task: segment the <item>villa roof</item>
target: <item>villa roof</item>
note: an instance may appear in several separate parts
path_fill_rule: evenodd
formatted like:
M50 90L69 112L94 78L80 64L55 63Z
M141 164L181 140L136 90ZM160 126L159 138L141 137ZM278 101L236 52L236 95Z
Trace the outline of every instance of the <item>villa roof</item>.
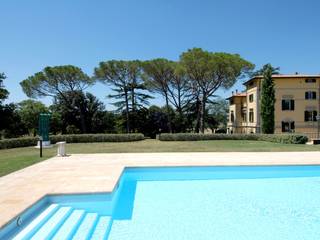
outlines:
M320 75L314 75L298 74L278 74L276 75L272 75L272 78L320 78ZM255 79L260 79L264 76L260 75L259 75L252 77L252 78L242 84L244 85L248 84L250 82Z
M235 97L245 97L248 95L244 92L240 92L242 93L236 93L231 96L226 99L229 99Z

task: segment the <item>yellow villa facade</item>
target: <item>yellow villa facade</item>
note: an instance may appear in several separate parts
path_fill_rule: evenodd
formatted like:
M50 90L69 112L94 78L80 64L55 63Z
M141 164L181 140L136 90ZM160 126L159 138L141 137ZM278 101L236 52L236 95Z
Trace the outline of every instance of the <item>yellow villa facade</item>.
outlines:
M318 127L318 115L320 112L320 75L297 75L274 75L276 101L275 106L275 133L286 133L291 132L308 134L311 138L317 137ZM260 101L262 77L257 75L244 83L246 90L241 93L236 93L229 97L229 108L228 133L261 133Z

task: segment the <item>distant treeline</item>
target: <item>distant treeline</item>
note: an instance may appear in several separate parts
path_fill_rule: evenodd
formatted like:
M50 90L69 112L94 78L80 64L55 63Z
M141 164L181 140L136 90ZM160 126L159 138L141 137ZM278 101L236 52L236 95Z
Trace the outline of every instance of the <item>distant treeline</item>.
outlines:
M94 69L94 76L89 76L79 68L71 65L47 67L22 81L20 84L25 94L31 98L52 97L53 101L52 105L47 107L37 100L26 100L16 104L4 104L3 102L8 96L8 92L3 85L5 75L1 73L0 82L0 129L2 137L15 137L25 135L36 135L39 113L46 112L51 113L51 130L52 134L95 133L130 133L139 132L151 137L160 132L204 132L206 128L215 129L225 128L226 124L228 107L226 101L216 96L216 91L220 88L229 89L238 79L246 76L252 72L254 65L235 54L207 52L199 48L193 48L181 54L178 62L160 58L146 61L134 60L129 61L113 60L102 62ZM115 111L106 111L104 104L91 93L85 90L98 81L104 83L112 94L108 95L116 109ZM160 95L164 98L164 107L150 106L149 100Z

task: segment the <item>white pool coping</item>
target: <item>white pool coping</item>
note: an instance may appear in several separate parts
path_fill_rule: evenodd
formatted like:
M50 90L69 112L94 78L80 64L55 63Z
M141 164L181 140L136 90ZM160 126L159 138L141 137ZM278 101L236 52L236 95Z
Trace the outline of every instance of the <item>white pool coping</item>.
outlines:
M55 157L7 175L0 178L0 230L12 219L17 217L22 212L44 196L50 194L96 193L101 192L111 192L114 188L122 172L125 167L154 167L177 166L250 166L273 165L320 165L320 152L236 152L210 153L206 152L198 153L130 153L108 154L76 154L66 157Z

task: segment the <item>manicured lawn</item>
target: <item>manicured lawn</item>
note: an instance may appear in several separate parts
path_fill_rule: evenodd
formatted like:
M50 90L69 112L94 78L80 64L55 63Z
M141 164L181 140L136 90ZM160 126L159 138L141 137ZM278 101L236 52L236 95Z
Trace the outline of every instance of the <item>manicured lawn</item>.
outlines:
M302 145L291 145L266 142L252 141L237 141L231 140L209 141L181 142L163 142L155 140L146 140L142 141L125 143L96 143L74 144L68 144L66 149L68 154L77 153L105 153L154 152L222 152L239 151L243 152L248 151L310 151L320 151L320 145L316 146ZM44 149L44 157L40 159L39 154L39 150L32 147L20 148L4 150L0 150L0 177L14 171L18 170L33 164L49 158L56 154L56 147L49 149Z

